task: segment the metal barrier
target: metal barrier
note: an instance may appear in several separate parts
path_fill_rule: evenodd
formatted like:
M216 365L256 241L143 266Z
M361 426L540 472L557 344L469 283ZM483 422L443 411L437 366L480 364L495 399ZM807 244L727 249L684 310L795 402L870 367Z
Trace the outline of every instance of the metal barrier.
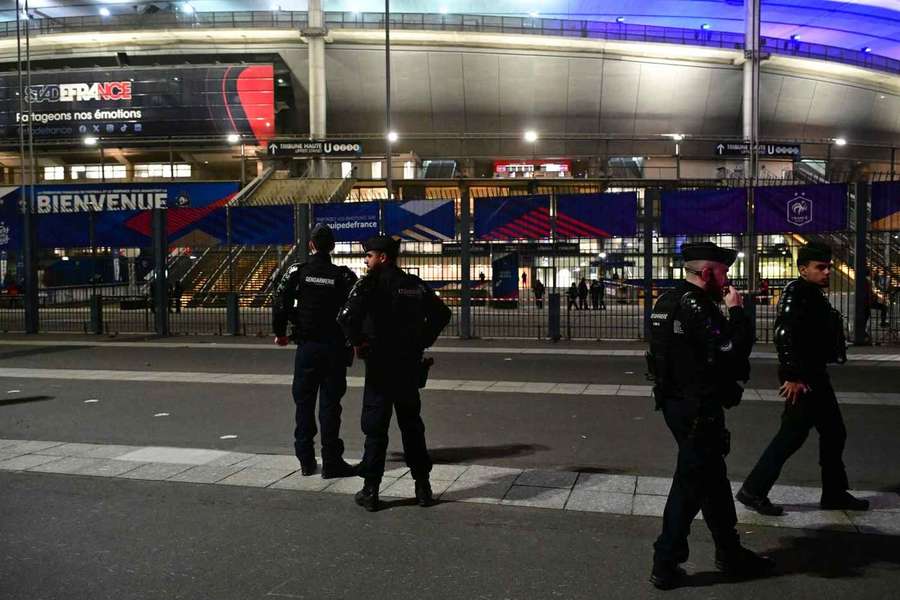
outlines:
M658 43L699 46L741 51L744 47L744 34L740 33L602 21L470 14L392 13L390 19L392 29L489 33L572 37L646 43ZM272 10L267 11L205 12L179 13L162 11L154 14L121 14L102 17L96 14L58 18L33 18L25 23L33 34L51 34L124 30L222 28L305 29L308 25L307 12ZM842 63L896 74L900 73L900 60L861 51L786 39L762 36L760 49L765 53ZM384 29L384 13L346 12L325 12L325 26L330 29ZM16 21L0 22L0 37L15 37Z

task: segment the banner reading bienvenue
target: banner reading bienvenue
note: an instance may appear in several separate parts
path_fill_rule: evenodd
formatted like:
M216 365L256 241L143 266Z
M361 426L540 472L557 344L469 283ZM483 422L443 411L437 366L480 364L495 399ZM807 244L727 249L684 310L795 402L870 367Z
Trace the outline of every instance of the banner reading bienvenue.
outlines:
M477 198L475 202L474 221L475 238L483 240L500 240L537 239L550 237L550 198L546 195L537 195L533 196L516 196L493 198Z
M361 203L349 203L319 204L314 206L313 214L314 224L323 223L327 225L333 230L336 241L364 241L378 234L378 202L363 202Z
M557 219L556 228L558 236L564 238L606 238L614 236L630 236L635 234L637 229L636 213L637 209L637 195L634 191L625 193L579 194L559 195L557 202Z
M755 189L755 225L757 233L812 232L823 232L844 230L847 226L847 186L843 184L824 184L820 185L762 187Z
M387 235L391 235L409 241L448 241L453 239L455 235L455 204L453 200L411 200L413 201L385 203L384 208L385 231Z
M661 215L660 232L664 235L690 235L724 233L743 233L747 231L746 191L742 189L667 191L661 194Z
M872 199L871 209L872 229L883 231L900 231L900 182L883 182L872 184Z

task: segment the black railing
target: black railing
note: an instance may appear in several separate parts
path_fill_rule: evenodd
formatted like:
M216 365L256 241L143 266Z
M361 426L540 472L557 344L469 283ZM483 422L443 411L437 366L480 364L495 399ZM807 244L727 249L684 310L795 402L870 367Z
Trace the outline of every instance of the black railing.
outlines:
M601 21L464 14L410 13L395 13L390 16L391 28L397 30L445 31L569 37L631 42L687 45L743 51L745 36L741 33ZM126 29L158 29L247 28L301 30L308 26L308 13L297 11L239 11L235 12L216 12L133 14L113 15L107 18L96 15L55 18L33 18L26 23L33 35L121 30ZM861 51L799 41L762 36L761 51L765 53L842 63L879 71L900 74L900 60ZM384 13L340 12L325 12L325 26L334 29L384 29ZM0 22L0 36L16 36L16 21Z

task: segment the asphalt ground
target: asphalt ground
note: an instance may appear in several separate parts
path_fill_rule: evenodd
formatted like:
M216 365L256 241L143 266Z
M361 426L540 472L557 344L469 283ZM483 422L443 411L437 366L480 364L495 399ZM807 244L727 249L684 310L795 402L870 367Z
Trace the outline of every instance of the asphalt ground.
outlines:
M900 537L740 526L743 543L774 558L779 566L769 578L734 581L714 570L712 541L700 522L695 527L684 587L667 592L655 591L648 582L652 542L659 530L659 519L445 502L426 510L398 500L374 515L361 510L346 496L247 488L0 472L0 540L0 594L6 600L60 599L71 600L203 600L295 599L502 600L678 598L779 599L832 598L881 599L895 597L900 574Z

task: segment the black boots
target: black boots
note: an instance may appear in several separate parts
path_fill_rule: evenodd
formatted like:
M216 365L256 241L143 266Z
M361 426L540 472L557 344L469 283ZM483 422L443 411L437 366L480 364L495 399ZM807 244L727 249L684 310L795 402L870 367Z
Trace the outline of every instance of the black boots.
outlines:
M430 484L428 479L415 480L415 496L417 504L422 507L429 507L436 504Z
M302 476L310 476L315 474L318 470L318 464L314 456L313 458L300 458L301 472Z
M768 498L755 495L748 492L742 487L735 496L738 501L748 508L757 512L760 514L770 516L781 516L784 511L781 506L773 505Z
M728 575L746 577L764 575L771 571L775 565L774 561L767 557L759 555L742 546L737 546L728 550L716 549L715 558L715 567Z
M686 575L685 571L681 567L674 563L661 561L655 561L653 567L649 581L657 588L663 590L667 590L672 589L677 586L682 578Z
M322 470L322 479L326 479L350 477L358 475L359 470L357 466L350 465L342 459L337 462L324 463Z
M865 511L869 510L869 502L864 499L859 499L853 496L845 490L835 494L823 494L820 501L820 507L824 510L842 510Z
M356 504L364 508L369 512L374 512L378 510L380 505L378 493L379 489L379 483L374 483L366 482L361 490L355 494L355 500Z

